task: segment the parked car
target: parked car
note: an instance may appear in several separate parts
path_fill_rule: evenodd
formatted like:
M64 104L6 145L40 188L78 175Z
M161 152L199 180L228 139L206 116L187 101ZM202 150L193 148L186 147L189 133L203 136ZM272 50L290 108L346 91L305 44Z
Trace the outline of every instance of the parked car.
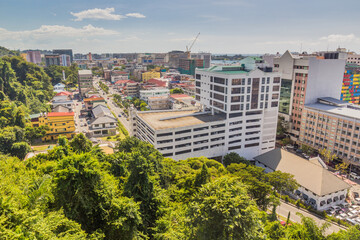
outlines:
M360 179L360 175L359 177L356 173L352 172L351 171L350 176L351 178L356 179Z
M359 198L359 193L355 192L353 192L354 198Z

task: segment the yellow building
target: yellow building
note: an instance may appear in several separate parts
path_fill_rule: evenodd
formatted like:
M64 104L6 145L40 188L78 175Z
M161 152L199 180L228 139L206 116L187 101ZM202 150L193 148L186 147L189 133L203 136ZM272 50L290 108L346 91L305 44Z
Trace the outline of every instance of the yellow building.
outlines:
M26 62L27 60L27 54L25 53L21 53L20 55Z
M160 78L161 74L160 76L160 72L156 72L152 71L150 72L148 72L142 73L142 80L145 81L149 80L150 79L156 78Z
M75 129L74 112L52 112L43 115L37 114L30 115L31 123L32 127L47 126L49 127L49 131L47 133L42 139L43 141L56 140L59 135L65 136L68 138L72 138L75 134Z

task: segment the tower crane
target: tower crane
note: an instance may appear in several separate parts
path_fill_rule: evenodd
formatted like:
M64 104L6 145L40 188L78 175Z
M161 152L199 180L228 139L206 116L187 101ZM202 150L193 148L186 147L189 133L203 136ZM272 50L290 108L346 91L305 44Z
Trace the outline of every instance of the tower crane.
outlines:
M187 58L190 59L191 57L191 50L194 44L198 38L200 34L200 31L195 38L191 43L190 46L186 46L186 48Z

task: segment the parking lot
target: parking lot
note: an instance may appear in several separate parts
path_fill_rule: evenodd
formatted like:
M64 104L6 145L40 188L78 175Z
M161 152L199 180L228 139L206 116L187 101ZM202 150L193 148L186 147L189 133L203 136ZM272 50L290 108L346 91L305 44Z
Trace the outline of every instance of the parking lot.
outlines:
M354 204L346 203L337 205L327 210L327 214L330 216L334 216L338 219L343 220L355 225L360 225L360 201L354 200ZM354 194L353 198L356 199L360 200L358 192L354 192L350 194Z

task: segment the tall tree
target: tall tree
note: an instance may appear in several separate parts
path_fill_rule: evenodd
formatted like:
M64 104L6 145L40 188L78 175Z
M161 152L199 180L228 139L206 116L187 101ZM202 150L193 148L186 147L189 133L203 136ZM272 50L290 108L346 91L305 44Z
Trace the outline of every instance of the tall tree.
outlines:
M193 229L191 239L205 239L209 240L216 239L259 239L263 237L263 229L259 217L259 212L254 203L247 194L245 186L234 179L224 177L207 184L200 188L198 193L192 200L190 204L189 211L190 225Z

